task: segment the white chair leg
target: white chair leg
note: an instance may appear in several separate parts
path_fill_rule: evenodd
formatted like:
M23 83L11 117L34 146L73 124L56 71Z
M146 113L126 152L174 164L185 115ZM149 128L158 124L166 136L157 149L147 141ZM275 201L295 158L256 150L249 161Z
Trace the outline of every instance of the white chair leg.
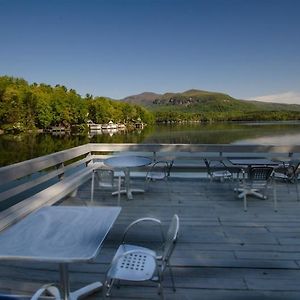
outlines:
M168 265L170 275L172 286L173 291L175 292L176 290L174 278L173 271L171 265Z
M277 212L277 195L276 182L274 182L273 187L273 191L274 205L274 211Z
M298 188L298 184L297 180L298 180L296 177L295 181L296 191L297 197L297 201L300 201Z
M247 209L247 196L245 192L244 194L244 198L243 196L244 202L244 210L246 213Z
M111 291L114 283L114 279L108 279L110 280L106 280L104 286L103 293L105 297L109 297L111 295Z
M118 178L118 206L120 206L120 202L121 192L121 175L119 175Z

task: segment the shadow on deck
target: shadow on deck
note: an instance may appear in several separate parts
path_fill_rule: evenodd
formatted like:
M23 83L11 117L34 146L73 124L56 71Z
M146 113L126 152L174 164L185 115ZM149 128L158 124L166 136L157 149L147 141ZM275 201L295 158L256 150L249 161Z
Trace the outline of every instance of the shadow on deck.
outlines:
M278 184L278 212L273 211L272 191L267 201L249 197L248 212L244 212L242 200L238 199L229 183L210 182L205 179L183 179L175 178L169 181L169 190L164 182L153 182L145 194L135 194L134 199L129 201L122 195L121 200L122 211L104 244L102 251L94 263L86 264L75 264L70 266L71 289L78 288L97 279L103 281L109 264L120 241L123 230L133 220L142 217L149 216L161 219L166 227L175 212L179 215L181 223L179 241L172 258L177 292L171 291L169 276L166 272L164 287L166 299L203 299L207 300L246 299L300 299L300 293L300 204L297 200L294 186L291 184L289 194L285 184ZM31 292L42 283L51 282L58 282L58 266L54 264L12 263L0 262L0 290L18 293ZM111 191L95 190L95 201L90 203L90 181L80 188L76 197L65 199L60 205L91 205L112 206L117 205L117 197L111 196ZM112 299L159 299L156 288L151 284L125 285L113 290ZM132 239L141 241L151 248L159 239L159 233L148 227L131 235ZM137 178L132 184L142 187L145 182ZM102 295L98 293L86 299L101 299Z

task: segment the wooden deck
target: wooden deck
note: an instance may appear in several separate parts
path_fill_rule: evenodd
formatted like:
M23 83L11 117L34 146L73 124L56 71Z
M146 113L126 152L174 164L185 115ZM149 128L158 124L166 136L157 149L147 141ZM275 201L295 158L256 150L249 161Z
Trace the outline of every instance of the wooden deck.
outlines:
M144 194L135 194L133 200L127 201L123 195L121 200L122 212L110 233L95 263L70 265L72 289L78 288L93 281L104 280L106 270L120 241L121 235L126 225L134 219L145 216L160 218L166 226L174 213L178 214L181 222L179 242L173 256L172 261L177 289L175 293L171 290L169 276L166 272L164 287L166 299L202 299L209 300L244 299L300 299L300 202L297 202L294 185L290 185L290 194L285 184L278 185L278 212L273 212L272 192L267 200L252 198L248 200L248 212L244 212L242 200L238 199L229 183L210 182L206 179L186 179L172 178L169 182L169 190L164 182L151 183L149 190ZM58 266L54 264L37 264L0 262L0 292L30 293L45 282L58 282ZM81 187L76 197L64 200L60 205L97 205L106 206L117 205L117 198L112 196L110 191L96 190L94 203L90 203L90 181ZM127 284L113 290L111 299L159 299L155 285L151 284ZM153 246L160 236L155 230L143 227L141 231L132 233L131 239L144 241L148 238L148 246ZM102 294L98 293L86 299L102 299ZM133 184L141 186L145 183L140 179L136 179Z

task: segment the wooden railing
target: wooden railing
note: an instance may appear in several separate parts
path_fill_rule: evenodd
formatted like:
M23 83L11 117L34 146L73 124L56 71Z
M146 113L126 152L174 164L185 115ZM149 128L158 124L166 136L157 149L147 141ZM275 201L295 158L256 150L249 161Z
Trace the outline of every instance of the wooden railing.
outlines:
M174 171L199 170L203 167L203 158L224 159L230 157L263 157L285 159L300 158L300 146L277 146L255 145L209 145L187 144L87 144L78 147L4 167L0 168L0 205L2 205L2 211L0 214L0 230L19 220L32 211L44 205L51 205L58 201L75 190L80 185L90 179L94 162L104 159L111 155L137 154L150 157L154 160L171 159L175 160L174 167ZM17 202L13 199L18 198Z

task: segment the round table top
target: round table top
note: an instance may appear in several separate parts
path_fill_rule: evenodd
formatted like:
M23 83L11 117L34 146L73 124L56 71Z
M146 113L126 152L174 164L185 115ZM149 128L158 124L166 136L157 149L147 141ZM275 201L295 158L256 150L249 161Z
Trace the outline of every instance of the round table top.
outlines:
M153 161L149 158L140 156L113 156L115 157L111 157L104 160L104 164L111 167L118 168L128 168L139 167L148 165Z

